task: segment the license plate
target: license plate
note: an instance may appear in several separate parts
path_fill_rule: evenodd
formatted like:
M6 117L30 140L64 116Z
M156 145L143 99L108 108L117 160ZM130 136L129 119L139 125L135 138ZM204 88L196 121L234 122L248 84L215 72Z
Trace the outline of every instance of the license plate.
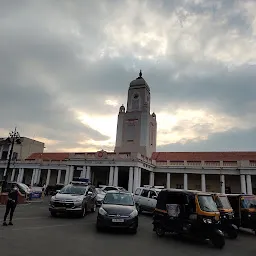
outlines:
M124 219L112 219L112 222L119 223L123 223L124 221Z
M67 208L63 207L57 207L58 210L65 210Z

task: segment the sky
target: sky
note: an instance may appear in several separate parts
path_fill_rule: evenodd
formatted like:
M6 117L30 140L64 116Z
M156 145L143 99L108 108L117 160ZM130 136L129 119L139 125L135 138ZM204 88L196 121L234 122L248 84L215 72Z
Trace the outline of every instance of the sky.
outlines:
M229 0L151 0L103 0L99 1L67 0L48 1L32 0L2 0L0 7L0 137L5 137L16 125L20 135L45 142L45 151L71 152L105 150L110 151L114 150L118 111L121 104L126 105L129 83L137 77L140 69L151 90L151 111L156 113L158 129L157 138L157 151L229 151L256 150L256 2L252 0L233 1Z

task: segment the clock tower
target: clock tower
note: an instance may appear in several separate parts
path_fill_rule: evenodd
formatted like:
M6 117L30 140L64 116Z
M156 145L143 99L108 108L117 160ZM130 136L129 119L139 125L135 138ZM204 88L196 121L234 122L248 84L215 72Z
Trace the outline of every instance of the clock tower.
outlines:
M124 152L140 153L145 156L151 157L152 153L156 151L156 140L157 128L156 117L155 113L150 114L150 89L147 83L142 76L142 72L140 70L139 77L132 81L129 86L127 104L127 109L122 105L119 110L116 139L115 152L119 153Z

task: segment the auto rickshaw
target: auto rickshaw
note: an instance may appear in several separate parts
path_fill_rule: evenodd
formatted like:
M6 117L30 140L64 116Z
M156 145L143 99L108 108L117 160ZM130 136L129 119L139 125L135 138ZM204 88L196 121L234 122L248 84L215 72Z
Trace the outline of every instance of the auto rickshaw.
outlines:
M214 193L213 196L213 198L215 202L220 213L220 217L221 229L228 237L232 239L236 239L238 235L238 229L236 225L234 225L234 213L229 201L226 195L224 194Z
M156 206L153 217L153 229L159 237L164 236L166 232L174 233L186 236L195 237L201 240L210 240L214 246L221 249L225 244L225 239L224 234L220 229L220 214L211 194L198 191L175 189L164 189L159 193Z
M242 227L243 228L247 228L253 230L256 236L256 196L254 195L240 194L227 194L228 198L231 205L234 211L234 223L238 228Z

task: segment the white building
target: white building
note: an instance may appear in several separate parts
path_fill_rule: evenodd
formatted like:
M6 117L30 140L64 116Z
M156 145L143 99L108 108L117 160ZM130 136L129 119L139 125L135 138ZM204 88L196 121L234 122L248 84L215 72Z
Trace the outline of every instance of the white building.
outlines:
M81 153L34 153L25 160L19 160L11 164L12 172L9 176L9 179L27 183L28 184L52 184L61 183L68 184L73 178L78 176L90 178L95 185L101 184L116 185L125 187L130 191L134 191L139 185L164 185L169 188L200 189L204 191L226 192L237 193L256 193L256 152L156 152L156 145L157 125L155 113L150 114L150 88L140 73L139 77L131 82L128 92L127 109L122 105L119 110L115 151L111 152L104 151ZM0 162L0 176L4 173L7 163L6 159Z

